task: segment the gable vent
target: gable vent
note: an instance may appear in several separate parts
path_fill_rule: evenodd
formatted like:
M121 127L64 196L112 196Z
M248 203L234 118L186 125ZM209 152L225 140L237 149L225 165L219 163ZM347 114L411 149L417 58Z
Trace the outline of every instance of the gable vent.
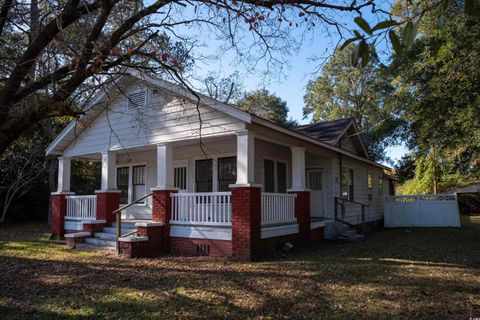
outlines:
M144 90L141 91L133 93L128 96L128 107L129 109L136 108L145 108L146 106L146 91Z

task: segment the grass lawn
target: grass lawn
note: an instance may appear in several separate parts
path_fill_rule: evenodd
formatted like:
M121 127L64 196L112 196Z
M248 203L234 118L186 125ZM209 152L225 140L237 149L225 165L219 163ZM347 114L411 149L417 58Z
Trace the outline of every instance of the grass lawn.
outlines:
M287 319L314 319L431 318L435 319L480 317L480 217L473 218L460 229L403 229L374 231L363 243L327 242L315 248L299 249L287 256L257 263L240 263L222 259L166 257L153 259L123 259L107 253L68 250L59 242L48 240L48 228L41 225L11 225L0 228L0 319L98 319L209 319L222 318Z

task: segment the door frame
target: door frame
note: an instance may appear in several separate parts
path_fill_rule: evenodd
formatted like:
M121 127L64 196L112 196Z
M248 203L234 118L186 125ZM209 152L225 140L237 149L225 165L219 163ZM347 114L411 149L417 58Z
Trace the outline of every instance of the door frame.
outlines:
M322 173L322 211L323 209L322 217L326 217L326 209L325 204L326 206L325 199L325 170L324 166L318 166L314 167L310 167L305 169L305 182L308 190L309 184L309 179L308 175L309 171L319 171L319 169ZM312 189L311 191L310 189L310 202L312 201L311 196Z

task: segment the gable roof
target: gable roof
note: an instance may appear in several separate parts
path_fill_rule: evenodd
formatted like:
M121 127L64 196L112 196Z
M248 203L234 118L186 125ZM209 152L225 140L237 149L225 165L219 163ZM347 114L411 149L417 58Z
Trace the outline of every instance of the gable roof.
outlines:
M390 170L391 168L375 162L368 158L362 139L358 136L361 145L365 152L365 157L357 155L347 150L338 147L336 144L341 137L346 133L349 128L353 126L357 132L359 131L355 121L351 118L341 119L309 125L304 125L289 129L276 124L270 121L239 109L233 105L226 104L214 99L199 93L194 93L180 85L161 79L142 74L135 70L127 70L115 80L117 84L124 81L129 78L135 77L143 81L168 93L173 94L191 100L196 103L198 97L201 104L222 112L249 124L254 122L305 141L318 145L325 148L351 157L364 162L369 163L378 167ZM46 155L62 155L63 151L86 127L77 126L77 120L74 120L60 133L48 147L46 151ZM98 94L87 108L87 113L94 118L99 115L106 106L105 100L108 98L107 93L108 87ZM313 137L309 134L314 134L314 128L318 129L323 128L324 133L317 133L317 137ZM327 136L337 136L333 140ZM110 84L112 88L114 84ZM306 129L311 126L313 128Z
M127 70L121 76L114 80L117 84L128 81L129 78L135 77L169 94L176 95L191 100L196 103L198 96L201 105L205 105L216 110L232 116L234 118L247 123L251 123L251 116L250 114L232 106L198 93L193 93L182 86L162 79L152 77L141 73L135 70ZM86 128L78 125L78 120L72 120L52 142L46 149L46 155L60 155L65 148ZM86 108L88 115L95 119L106 107L105 102L108 98L107 91L115 87L111 82L106 88L99 93Z
M358 133L360 132L359 128L353 118L344 118L330 121L324 121L311 124L303 125L293 128L293 130L308 136L324 143L338 146L338 143L343 136L351 129L356 133L351 136L355 136L365 157L369 158L368 157L368 152L362 138Z
M353 122L353 118L346 118L330 121L324 121L295 127L292 129L322 142L330 144L335 144L340 138L343 134L351 126Z

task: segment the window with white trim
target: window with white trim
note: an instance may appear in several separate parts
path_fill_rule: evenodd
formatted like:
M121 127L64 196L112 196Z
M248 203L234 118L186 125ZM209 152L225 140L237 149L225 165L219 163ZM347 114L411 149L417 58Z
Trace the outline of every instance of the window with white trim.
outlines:
M117 190L120 190L120 204L128 204L128 200L129 178L129 167L120 167L118 168L117 169L117 176L116 178Z
M381 175L379 175L378 179L379 191L379 195L383 195L383 176Z
M223 191L230 191L229 184L236 184L236 174L237 168L236 157L228 157L224 158L218 158L218 191L222 192Z
M373 197L373 181L372 174L368 173L367 178L368 197L368 201L372 201Z
M146 168L145 164L140 166L134 166L132 170L132 189L133 195L132 193L133 199L131 200L135 201L142 198L146 196L146 182L145 184L146 176ZM143 199L143 200L138 203L145 203L145 199Z
M350 201L354 201L354 174L353 169L342 167L342 181L341 196L350 200Z
M179 189L180 190L187 190L187 169L186 165L181 167L175 167L174 170L174 187Z
M280 193L286 193L287 189L287 174L286 163L267 159L264 159L264 192L273 193L275 192Z

